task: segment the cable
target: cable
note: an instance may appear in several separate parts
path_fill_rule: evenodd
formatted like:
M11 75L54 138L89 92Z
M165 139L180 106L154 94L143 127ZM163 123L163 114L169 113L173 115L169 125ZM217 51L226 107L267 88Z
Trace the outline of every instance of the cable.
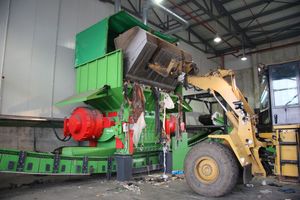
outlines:
M59 137L57 132L55 128L54 127L52 128L56 137L59 141L66 142L70 140L71 138L71 136L66 136L63 138L61 138Z

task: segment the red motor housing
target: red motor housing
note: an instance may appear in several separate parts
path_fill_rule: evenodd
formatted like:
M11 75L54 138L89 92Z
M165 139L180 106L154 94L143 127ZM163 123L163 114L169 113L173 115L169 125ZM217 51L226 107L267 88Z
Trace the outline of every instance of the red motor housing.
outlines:
M170 118L165 120L165 131L167 135L171 135L171 134L175 133L177 124L177 118L175 116L171 115Z
M84 107L77 107L72 113L70 117L65 119L64 122L64 135L67 136L71 136L74 140L79 141L94 141L98 139L102 134L104 128L108 128L115 125L115 122L109 118L108 117L104 117L98 110Z

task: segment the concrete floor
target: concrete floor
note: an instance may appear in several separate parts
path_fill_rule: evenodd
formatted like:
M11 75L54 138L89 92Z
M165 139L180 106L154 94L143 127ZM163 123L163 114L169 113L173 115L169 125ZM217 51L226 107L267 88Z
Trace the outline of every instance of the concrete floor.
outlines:
M178 178L165 182L159 182L155 180L161 175L157 174L150 176L144 175L147 181L142 180L138 177L133 181L128 184L120 183L114 180L106 181L105 177L76 177L70 178L60 177L34 176L14 175L14 176L0 174L0 187L4 186L0 190L0 199L29 200L75 200L84 199L95 200L104 199L115 200L120 199L124 200L141 199L166 199L170 200L175 199L215 199L200 196L191 191L183 178ZM268 200L275 199L286 200L290 199L293 200L300 199L300 184L288 184L276 183L283 187L279 187L261 184L263 179L256 179L252 181L253 187L246 187L241 184L237 185L233 192L224 197L218 198L218 200L228 199L233 200L256 199ZM278 189L290 189L294 193L286 194ZM267 184L276 182L275 178L265 179ZM10 185L10 188L3 188L5 186Z

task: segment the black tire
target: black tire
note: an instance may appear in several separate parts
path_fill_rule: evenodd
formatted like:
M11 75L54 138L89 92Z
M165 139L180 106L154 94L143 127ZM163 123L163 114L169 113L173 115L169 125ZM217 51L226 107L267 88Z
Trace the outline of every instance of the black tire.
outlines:
M235 156L231 149L224 145L219 143L213 142L204 142L198 144L191 148L187 155L185 159L185 164L184 168L186 181L193 191L201 195L209 197L219 197L224 195L230 192L235 186L237 182L239 174L239 170L237 161ZM199 175L197 176L195 169L199 159L204 158L204 157L208 158L213 159L217 166L218 170L218 174L215 179L210 182L206 182L199 179Z

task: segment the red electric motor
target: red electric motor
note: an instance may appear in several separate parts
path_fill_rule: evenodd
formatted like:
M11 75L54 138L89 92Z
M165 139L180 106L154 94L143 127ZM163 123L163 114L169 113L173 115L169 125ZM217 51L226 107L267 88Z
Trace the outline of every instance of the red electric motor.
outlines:
M171 134L175 133L177 124L177 118L175 116L171 115L170 118L165 120L165 130L167 135L171 135Z
M65 119L64 122L64 135L67 136L72 136L73 139L77 141L95 141L102 135L103 131L104 128L108 128L115 125L115 122L109 118L108 117L104 117L98 110L84 107L77 107L72 113L70 117Z

